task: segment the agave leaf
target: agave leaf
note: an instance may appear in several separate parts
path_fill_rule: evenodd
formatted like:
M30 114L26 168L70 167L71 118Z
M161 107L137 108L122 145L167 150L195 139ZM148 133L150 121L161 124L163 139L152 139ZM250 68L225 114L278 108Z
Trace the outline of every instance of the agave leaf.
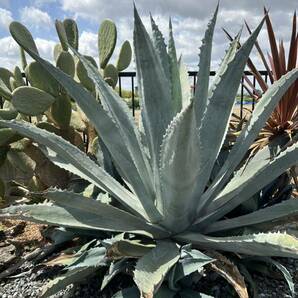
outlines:
M191 89L189 83L189 77L186 65L183 62L182 57L180 57L179 62L180 81L181 85L182 95L182 107L183 109L187 107L190 103L191 95Z
M110 282L116 275L122 272L125 273L123 272L133 271L133 263L128 259L123 259L116 262L114 262L110 265L109 269L104 277L102 281L100 290L102 291ZM138 291L136 288L136 292L138 295Z
M62 138L54 134L42 129L40 129L26 122L8 121L1 120L0 125L12 128L22 134L52 149L58 155L56 164L64 169L75 172L78 175L90 182L105 190L120 200L122 203L138 213L144 215L144 211L137 198L133 194L128 191L94 162L90 159L80 150ZM51 159L54 160L55 156Z
M254 194L280 175L293 165L297 163L298 159L298 142L282 152L270 161L266 160L260 161L259 164L254 167L248 167L243 171L241 175L237 175L233 178L231 180L209 206L206 211L207 215L207 219L204 219L205 223L219 219L230 211L250 198Z
M90 267L97 266L95 267L103 266L107 265L105 257L106 249L103 247L95 247L85 250L82 250L79 252L81 255L77 257L75 257L73 262L67 265L66 269L69 270L73 270L79 268L86 267Z
M107 253L107 257L114 260L118 259L127 258L139 258L143 256L150 251L154 246L150 245L146 245L138 242L138 241L121 240L114 243L108 248Z
M298 77L298 69L290 71L278 81L271 85L257 105L251 117L246 126L242 131L240 135L237 139L225 163L206 193L202 196L202 205L208 201L212 196L218 192L227 181L251 145L254 141L278 102L282 97L290 86Z
M203 293L200 293L196 291L189 289L185 289L181 291L180 290L179 294L181 298L214 298L213 296L207 295Z
M265 257L260 259L261 260L265 262L273 264L282 274L284 277L288 285L293 298L294 298L296 293L295 292L295 285L292 277L290 273L287 269L287 268L277 261L274 260L270 258Z
M170 72L169 57L167 52L167 48L162 34L151 15L150 14L152 32L153 42L153 43L155 50L159 56L160 60L162 64L165 75L165 78L170 78Z
M159 193L160 189L158 168L159 162L159 157L158 155L162 141L163 135L168 125L173 117L172 102L169 83L166 77L160 60L148 35L135 7L134 45L136 58L136 64L139 82L139 87L142 100L141 99L142 119L146 134L150 152L152 166L153 170L155 190L157 194L157 207L160 208L160 198ZM155 109L158 105L159 109Z
M194 106L198 123L198 126L202 118L203 113L206 107L208 97L208 93L210 74L211 55L213 35L217 17L218 9L218 4L212 18L208 24L200 49L199 60L199 69L197 77L197 81L194 100L196 105Z
M139 174L139 178L137 181L129 180L136 192L141 199L145 209L154 210L155 208L153 204L154 198L154 191L152 177L152 171L148 160L145 155L138 130L125 102L106 84L95 67L90 63L81 55L74 50L75 55L77 55L84 65L88 73L88 75L93 81L99 93L104 108L111 114L123 139L131 157ZM137 172L133 174L136 176ZM155 220L159 217L156 213L157 218ZM139 182L140 179L142 183Z
M204 249L219 250L249 255L264 256L269 256L298 258L298 239L295 237L286 233L277 232L275 233L263 233L239 236L223 237L212 237L200 234L198 233L186 232L175 236L175 240L186 243L192 243L193 246L204 247Z
M199 130L200 152L200 167L203 174L199 182L200 186L199 196L203 191L208 181L213 167L224 141L228 127L230 118L243 71L248 57L264 21L264 19L258 26L254 32L237 52L234 58L228 63L224 65L225 69L216 85L214 85L208 97L207 103Z
M202 273L204 266L214 261L214 259L206 255L198 250L192 249L187 245L181 248L181 256L179 262L177 262L175 266L172 270L174 271L172 273L173 277L172 282L174 286L175 286L178 281L186 276L187 276L193 273L193 272L197 272Z
M164 137L160 152L160 173L161 189L163 208L164 220L163 224L171 230L176 232L184 230L193 220L196 212L193 206L193 202L195 195L198 177L200 173L199 162L199 148L196 125L192 103L187 108L179 113L170 124ZM188 170L192 167L192 171Z
M136 265L134 273L134 280L138 287L140 291L142 297L151 298L161 284L165 276L172 266L178 261L180 253L178 245L173 242L165 241L160 241L151 251L141 258L139 260Z
M267 222L273 222L277 220L295 215L298 215L298 200L291 199L278 204L273 206L264 208L248 214L246 215L240 216L230 219L221 220L217 222L209 224L203 232L209 233L227 230L237 228L249 226Z
M181 111L182 105L182 95L180 79L179 67L178 64L176 50L173 34L172 27L172 23L170 18L169 25L169 35L168 50L168 54L170 67L170 71L171 87L172 97L174 112L175 114Z
M22 205L14 207L9 207L0 211L0 218L17 218L35 222L74 228L95 230L118 231L129 231L140 234L150 235L150 231L162 231L161 229L151 226L140 219L128 213L107 204L104 204L98 201L86 198L79 194L64 191L50 190L46 193L46 197L55 202L55 205L44 204L34 205Z
M55 294L61 290L63 290L69 285L75 283L82 283L83 280L94 273L98 268L94 266L90 267L82 267L72 270L69 271L63 275L56 278L52 281L47 284L43 289L42 295L40 297L46 298L51 296Z
M134 298L139 296L139 292L137 288L136 287L132 287L130 288L126 288L117 292L117 293L112 296L112 298Z
M224 256L221 254L217 252L210 252L211 256L217 259L216 261L210 264L210 268L217 273L227 280L227 282L231 284L237 293L240 298L249 298L245 282L243 277L236 266L229 260Z

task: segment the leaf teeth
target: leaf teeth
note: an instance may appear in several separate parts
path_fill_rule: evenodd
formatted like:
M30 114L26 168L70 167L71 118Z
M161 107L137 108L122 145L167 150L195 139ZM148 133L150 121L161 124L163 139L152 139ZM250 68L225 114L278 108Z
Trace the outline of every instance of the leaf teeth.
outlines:
M167 140L174 131L175 127L177 127L181 122L184 116L184 115L187 111L189 109L192 107L192 101L190 104L178 113L176 115L169 124L164 135L163 134L162 142L160 146L159 159L159 169L160 171L163 167L162 163L161 158L164 152Z

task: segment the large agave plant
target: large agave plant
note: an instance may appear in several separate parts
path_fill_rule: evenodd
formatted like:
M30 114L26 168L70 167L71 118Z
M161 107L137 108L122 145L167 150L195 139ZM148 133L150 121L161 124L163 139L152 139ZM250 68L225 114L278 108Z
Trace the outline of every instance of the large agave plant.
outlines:
M52 162L90 182L117 201L117 205L104 203L100 198L93 200L72 192L55 189L48 190L44 195L49 201L44 204L9 207L1 211L1 217L17 218L59 226L99 238L83 247L66 267L66 273L50 284L44 292L46 297L69 283L78 281L105 266L110 267L103 279L102 288L119 272L133 272L134 286L119 293L114 297L173 297L177 293L183 297L202 297L187 283L181 284L185 276L202 274L205 265L220 269L223 263L233 266L224 256L213 251L222 251L245 259L248 254L276 264L270 257L298 257L298 238L286 232L269 232L270 228L285 217L298 214L298 201L292 200L239 217L226 218L227 214L298 161L298 145L294 144L270 159L265 148L243 167L238 169L239 164L281 97L298 77L298 69L292 70L269 87L258 104L251 118L235 143L229 155L211 183L209 179L225 139L229 121L245 64L263 23L258 26L241 48L237 50L239 38L232 42L224 57L213 84L209 87L209 80L212 40L217 13L217 9L207 28L200 51L198 82L194 98L189 98L189 88L182 64L177 62L175 46L171 29L168 50L160 32L152 19L153 41L149 37L136 10L135 11L134 44L141 97L142 118L138 129L124 102L106 82L94 66L74 49L74 54L80 59L94 83L101 103L69 76L40 57L28 46L25 27L14 21L10 26L11 34L20 46L61 84L89 118L110 153L114 163L123 180L123 184L119 183L94 161L70 143L56 135L25 122L0 120L0 125L14 129L20 134L35 140ZM247 290L241 277L236 289L240 297L248 297ZM292 291L293 285L286 269L280 266L287 277ZM240 274L238 269L229 270L231 275ZM233 283L235 277L228 280Z

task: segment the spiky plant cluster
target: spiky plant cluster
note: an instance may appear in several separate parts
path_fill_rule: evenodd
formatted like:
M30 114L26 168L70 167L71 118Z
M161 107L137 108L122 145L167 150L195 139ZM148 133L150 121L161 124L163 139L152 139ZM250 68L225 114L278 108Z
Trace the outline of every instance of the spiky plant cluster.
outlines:
M9 26L12 36L37 63L63 87L68 96L74 99L96 129L104 152L105 167L101 166L69 142L57 135L26 122L1 120L0 125L36 141L43 153L56 165L83 178L101 191L92 192L92 199L87 199L84 194L52 188L44 193L46 203L8 207L1 211L0 218L19 218L61 227L56 238L59 243L77 237L95 238L83 246L72 258L56 260L66 265L64 274L52 282L44 289L43 296L50 296L70 283L75 283L97 272L101 277L101 289L105 289L114 276L120 273L130 276L129 287L116 293L114 297L201 297L194 286L202 277L206 268L222 274L235 288L240 297L249 297L242 273L246 260L272 263L283 272L294 296L293 284L289 272L271 257L298 257L298 239L288 231L270 233L272 226L288 217L298 213L298 200L291 200L241 216L230 216L232 210L249 200L253 195L298 161L298 144L295 143L269 160L267 146L243 167L239 165L278 102L298 76L298 70L294 69L272 84L264 94L247 124L240 134L222 166L214 173L214 169L226 137L230 117L245 64L263 24L264 19L239 50L237 39L230 45L211 87L209 81L212 42L217 13L217 9L207 28L200 51L198 79L195 96L191 99L182 61L177 61L174 39L171 30L167 49L161 33L152 20L153 41L149 36L136 10L134 18L134 48L141 100L141 123L137 127L126 106L118 95L107 83L94 65L66 41L67 45L84 66L100 98L100 102L89 92L63 71L41 58L27 41L28 35L21 24L14 22ZM118 177L109 168L110 161L116 166ZM250 276L246 269L246 279Z

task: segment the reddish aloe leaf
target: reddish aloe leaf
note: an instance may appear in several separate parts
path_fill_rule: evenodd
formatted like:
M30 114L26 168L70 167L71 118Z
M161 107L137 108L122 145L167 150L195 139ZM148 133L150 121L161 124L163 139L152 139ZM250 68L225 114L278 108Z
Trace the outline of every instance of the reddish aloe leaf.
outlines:
M279 79L281 76L281 70L278 52L275 35L272 26L271 21L269 17L268 13L265 7L264 8L265 18L270 45L272 55L274 64L275 66L276 79Z
M289 71L296 67L297 57L298 38L298 35L296 38L296 10L293 17L292 28L292 33L291 37L289 54L288 59L288 71Z
M269 76L271 84L272 82L273 84L274 79L272 75L271 70L268 64L264 54L260 47L259 43L258 42L257 40L255 43L255 46L259 54L262 61ZM245 24L247 29L250 35L252 32L249 26L245 20Z

